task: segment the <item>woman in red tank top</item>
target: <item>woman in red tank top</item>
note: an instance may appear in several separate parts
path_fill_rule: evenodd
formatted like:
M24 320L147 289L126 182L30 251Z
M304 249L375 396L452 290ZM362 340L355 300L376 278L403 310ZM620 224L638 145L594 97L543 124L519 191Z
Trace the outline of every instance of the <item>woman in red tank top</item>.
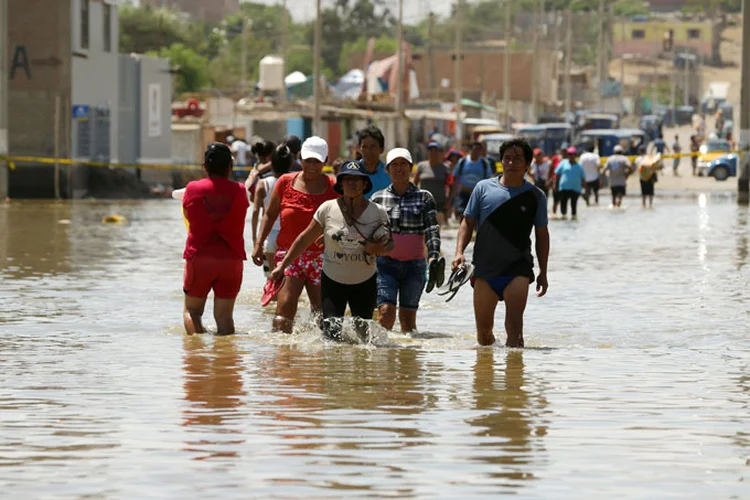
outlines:
M311 137L302 145L301 154L303 171L284 175L276 182L253 253L253 262L260 267L263 263L263 242L270 232L277 217L281 217L280 229L277 239L276 265L281 262L297 236L303 232L311 222L316 211L324 202L339 196L334 190L335 179L323 173L323 168L328 155L328 144L320 137ZM279 291L273 327L274 331L291 333L300 295L306 288L313 313L320 313L322 306L320 283L323 261L323 242L316 242L311 246L285 270L283 285Z

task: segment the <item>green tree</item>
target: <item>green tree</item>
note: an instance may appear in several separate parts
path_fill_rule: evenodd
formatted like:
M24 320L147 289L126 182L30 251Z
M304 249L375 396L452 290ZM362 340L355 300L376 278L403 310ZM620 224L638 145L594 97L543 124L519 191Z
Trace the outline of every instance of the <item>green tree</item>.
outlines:
M339 66L342 60L341 51L346 44L354 43L361 38L367 39L371 37L378 38L385 35L391 35L395 33L395 21L384 0L336 0L334 6L325 9L321 12L323 37L321 49L322 64L335 75L349 70L351 68ZM308 42L312 47L314 32L311 28L307 30Z
M144 54L150 51L159 51L164 47L168 47L176 43L180 43L190 46L191 42L188 23L177 12L160 8L153 8L149 6L137 7L127 4L119 10L120 52L125 53L137 53Z
M207 72L208 66L208 60L180 43L176 43L157 52L151 52L150 55L155 55L164 58L169 59L173 69L177 71L176 94L199 91L205 88L209 81Z

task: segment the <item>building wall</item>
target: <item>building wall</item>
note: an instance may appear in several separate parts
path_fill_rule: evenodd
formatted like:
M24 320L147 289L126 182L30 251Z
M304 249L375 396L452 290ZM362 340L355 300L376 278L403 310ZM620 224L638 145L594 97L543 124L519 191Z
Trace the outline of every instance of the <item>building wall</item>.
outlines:
M73 50L72 71L72 105L77 106L89 106L89 120L74 121L72 136L74 158L118 162L119 158L119 83L118 22L117 8L112 5L110 21L110 52L105 51L105 36L104 9L106 4L99 1L89 1L89 48L83 47L81 42L82 24L80 7L85 0L72 0ZM91 144L88 155L81 146L86 139L84 129L88 127ZM100 119L95 118L98 111Z
M239 11L239 0L141 0L141 4L146 4L158 7L165 7L174 8L185 12L196 18L217 21L223 19L228 15Z
M120 54L119 59L119 124L120 132L118 140L119 160L123 163L137 163L141 153L140 148L140 129L141 125L140 112L140 79L138 59L130 55Z
M71 96L71 52L70 33L71 27L70 0L9 0L8 5L8 99L8 150L11 155L52 156L55 151L55 99L59 96L61 133L64 128L66 114ZM25 165L9 172L8 187L10 197L50 197L54 195L53 168L33 165ZM67 148L63 147L61 153L65 154Z
M168 60L149 57L139 56L140 122L140 149L139 164L171 164L171 125L172 77ZM171 185L171 173L167 170L143 169L142 174L142 179L149 184L160 184Z
M510 53L511 70L510 74L511 100L531 102L533 71L533 64L537 65L539 73L537 90L540 102L551 102L556 100L558 66L557 53L550 51L540 51L539 56L535 59L532 52L519 51ZM503 49L471 49L463 52L462 67L462 87L467 92L475 92L494 95L496 99L503 99L504 85L504 69L505 55ZM455 90L454 75L454 52L449 50L436 50L434 57L435 83L438 90ZM426 53L416 53L413 63L421 93L428 91L429 73L429 59ZM350 68L363 68L364 53L354 53L350 60ZM443 80L447 80L450 85L446 88L440 87ZM388 56L388 54L377 54L376 60Z
M663 40L666 32L673 29L673 48L688 47L698 50L700 54L707 57L711 55L711 47L713 28L711 24L706 22L656 22L626 23L615 24L613 38L613 49L615 57L624 54L655 55L663 53ZM692 31L697 31L698 37L693 39L688 34ZM642 39L633 35L637 32L642 32Z
M8 23L9 105L8 109L9 133L9 151L16 155L52 155L54 151L54 120L56 95L63 101L70 98L71 87L70 32L70 0L51 2L44 0L10 0L8 7Z

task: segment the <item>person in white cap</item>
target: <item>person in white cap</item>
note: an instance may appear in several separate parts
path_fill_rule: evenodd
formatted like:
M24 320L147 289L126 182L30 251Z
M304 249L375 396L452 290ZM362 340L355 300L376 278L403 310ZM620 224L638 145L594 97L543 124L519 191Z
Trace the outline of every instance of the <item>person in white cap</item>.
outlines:
M624 156L624 148L620 145L616 145L613 150L614 154L608 158L602 172L609 174L609 183L611 190L613 207L620 207L623 198L626 194L627 177L632 173L633 169L632 165L628 157Z
M391 185L373 195L371 200L385 207L388 214L395 244L395 248L389 255L378 257L378 295L379 323L386 329L392 329L395 323L397 306L401 331L405 333L416 331L416 317L422 293L427 283L429 292L433 287L442 285L446 261L439 256L441 243L435 199L429 191L419 189L409 180L413 164L410 152L402 148L396 148L388 152L386 166L391 179ZM430 279L425 278L428 265L430 269ZM425 243L428 249L425 256Z
M272 195L264 216L261 231L257 238L253 255L253 262L258 266L262 266L264 261L263 243L271 232L278 216L282 219L276 242L275 266L281 262L299 234L303 232L311 222L316 211L324 202L336 198L340 195L334 189L335 179L323 173L323 168L328 156L328 146L325 140L314 136L305 141L301 149L302 171L281 176L275 184ZM301 255L285 268L283 285L278 293L276 315L273 321L273 330L291 333L300 295L306 289L313 312L318 314L321 309L321 274L323 266L323 245L319 242L315 242L303 251Z

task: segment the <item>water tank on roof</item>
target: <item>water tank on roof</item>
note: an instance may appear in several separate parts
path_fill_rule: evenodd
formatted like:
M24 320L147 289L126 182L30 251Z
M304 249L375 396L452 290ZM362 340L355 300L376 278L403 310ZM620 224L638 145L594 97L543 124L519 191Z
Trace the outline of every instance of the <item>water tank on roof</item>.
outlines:
M260 64L258 87L264 91L277 91L285 88L284 79L284 63L283 58L276 56L269 55L261 59Z

